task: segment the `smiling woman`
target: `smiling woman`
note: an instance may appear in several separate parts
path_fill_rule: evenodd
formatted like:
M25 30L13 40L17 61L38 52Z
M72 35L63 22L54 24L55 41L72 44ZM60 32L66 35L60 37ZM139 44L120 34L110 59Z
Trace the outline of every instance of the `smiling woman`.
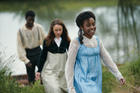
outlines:
M68 57L65 69L66 73L66 78L69 91L69 93L102 93L102 68L100 60L100 58L102 58L104 63L112 73L120 82L121 85L125 84L125 80L119 71L116 65L113 61L106 49L105 49L103 44L101 40L96 36L94 35L95 33L96 28L95 21L95 15L90 11L83 11L85 12L81 12L76 18L76 23L79 28L79 30L80 34L78 38L74 39L71 43L69 48ZM80 32L84 31L83 32L83 33Z

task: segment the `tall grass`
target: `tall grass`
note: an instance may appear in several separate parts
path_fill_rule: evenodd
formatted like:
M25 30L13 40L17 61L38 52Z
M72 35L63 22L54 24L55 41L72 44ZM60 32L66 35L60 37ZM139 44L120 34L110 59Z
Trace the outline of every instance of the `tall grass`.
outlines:
M135 91L134 87L136 87L136 89L139 85L140 87L140 79L139 81L140 75L140 58L139 60L132 62L127 63L122 65L122 66L119 67L119 69L126 80L126 85L125 85L120 88L119 87L120 85L115 78L107 69L108 68L103 67L103 93L115 93L111 91L114 91L117 87L119 91L120 89L121 91L121 89L130 91L134 92ZM40 82L38 80L34 85L30 86L26 86L22 87L16 82L17 81L13 79L10 74L8 75L6 74L6 70L2 69L4 70L0 70L0 93L45 93L44 88L41 84L40 86ZM137 93L139 93L138 91Z
M135 79L135 83L134 81L135 86L140 86L140 59L135 61L130 65L129 71L130 70L132 75Z
M21 91L23 92L21 93L45 93L45 91L43 85L40 84L40 81L36 81L34 85L32 86L27 86L23 87Z
M34 85L21 87L20 84L17 83L15 79L12 78L10 74L8 75L7 76L6 71L7 70L4 69L0 70L0 93L45 93L44 90L43 84L42 86L40 83L40 81L35 82L35 84Z
M4 69L0 70L0 93L21 93L21 89L18 84L19 83L15 83L17 82L13 79L12 79L10 74L8 75L7 76L6 71L7 70Z
M119 68L119 69L126 81L126 84L124 86L120 86L119 82L115 79L113 75L104 67L103 68L103 93L118 93L116 92L112 92L117 89L117 90L121 91L119 90L123 90L128 91L125 93L140 93L140 90L139 92L138 87L140 87L140 59L137 60L132 62L126 62L126 63L121 65Z
M102 73L103 77L103 81L102 84L103 86L102 87L103 93L111 93L113 86L114 88L114 83L116 83L115 77L109 72L107 68L103 67L103 75Z
M12 78L10 69L8 68L10 63L11 64L15 61L15 57L16 58L14 54L8 55L7 57L6 53L7 55L6 50L6 48L0 44L1 45L0 50L0 93L46 93L44 92L44 88L42 85L41 86L39 81L35 82L35 84L31 86L26 86L22 87L14 78Z

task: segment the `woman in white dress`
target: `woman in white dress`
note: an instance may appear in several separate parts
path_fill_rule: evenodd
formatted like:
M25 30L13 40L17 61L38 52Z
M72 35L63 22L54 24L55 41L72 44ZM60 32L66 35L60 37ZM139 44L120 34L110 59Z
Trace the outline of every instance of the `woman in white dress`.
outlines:
M67 53L66 53L68 49L70 43L70 39L68 35L68 32L64 24L61 20L57 19L53 21L52 22L50 28L49 33L45 40L44 39L43 50L41 54L40 63L38 72L40 72L41 72L41 76L42 80L46 93L67 93L67 86L65 77L65 73L64 68L65 70L65 65L67 58ZM37 77L40 74L40 73L38 73Z

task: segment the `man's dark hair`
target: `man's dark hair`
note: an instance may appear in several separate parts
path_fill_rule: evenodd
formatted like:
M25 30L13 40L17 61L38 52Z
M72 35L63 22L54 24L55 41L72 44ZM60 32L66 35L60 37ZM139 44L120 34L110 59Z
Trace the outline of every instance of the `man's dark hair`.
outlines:
M25 15L25 19L27 19L28 16L35 17L35 12L31 10L30 10L28 11L27 11Z

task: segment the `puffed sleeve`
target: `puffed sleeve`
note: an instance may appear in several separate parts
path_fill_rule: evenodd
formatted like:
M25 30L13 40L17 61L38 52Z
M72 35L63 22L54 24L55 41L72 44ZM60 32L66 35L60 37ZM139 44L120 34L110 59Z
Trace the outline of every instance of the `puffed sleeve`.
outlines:
M67 84L67 88L68 86L69 93L76 93L73 85L73 81L74 71L74 66L77 54L79 46L79 43L77 39L74 39L70 44L70 46L68 52L68 57L65 68L65 73Z
M103 58L103 63L104 63L106 67L107 65L107 67L112 74L119 80L122 78L123 78L122 74L120 73L117 67L117 66L113 61L107 50L105 49L103 44L101 40L100 41L100 53L102 60Z
M36 24L38 25L39 33L40 37L39 35L40 39L40 44L42 45L44 40L46 37L47 36L43 28L40 24Z
M43 45L43 50L41 52L40 60L38 70L38 72L41 72L45 62L47 58L48 50L46 43L46 40L44 40Z
M26 52L24 46L23 45L23 41L20 39L22 38L20 30L17 32L17 53L20 60L21 60L26 64L30 61L26 56Z

